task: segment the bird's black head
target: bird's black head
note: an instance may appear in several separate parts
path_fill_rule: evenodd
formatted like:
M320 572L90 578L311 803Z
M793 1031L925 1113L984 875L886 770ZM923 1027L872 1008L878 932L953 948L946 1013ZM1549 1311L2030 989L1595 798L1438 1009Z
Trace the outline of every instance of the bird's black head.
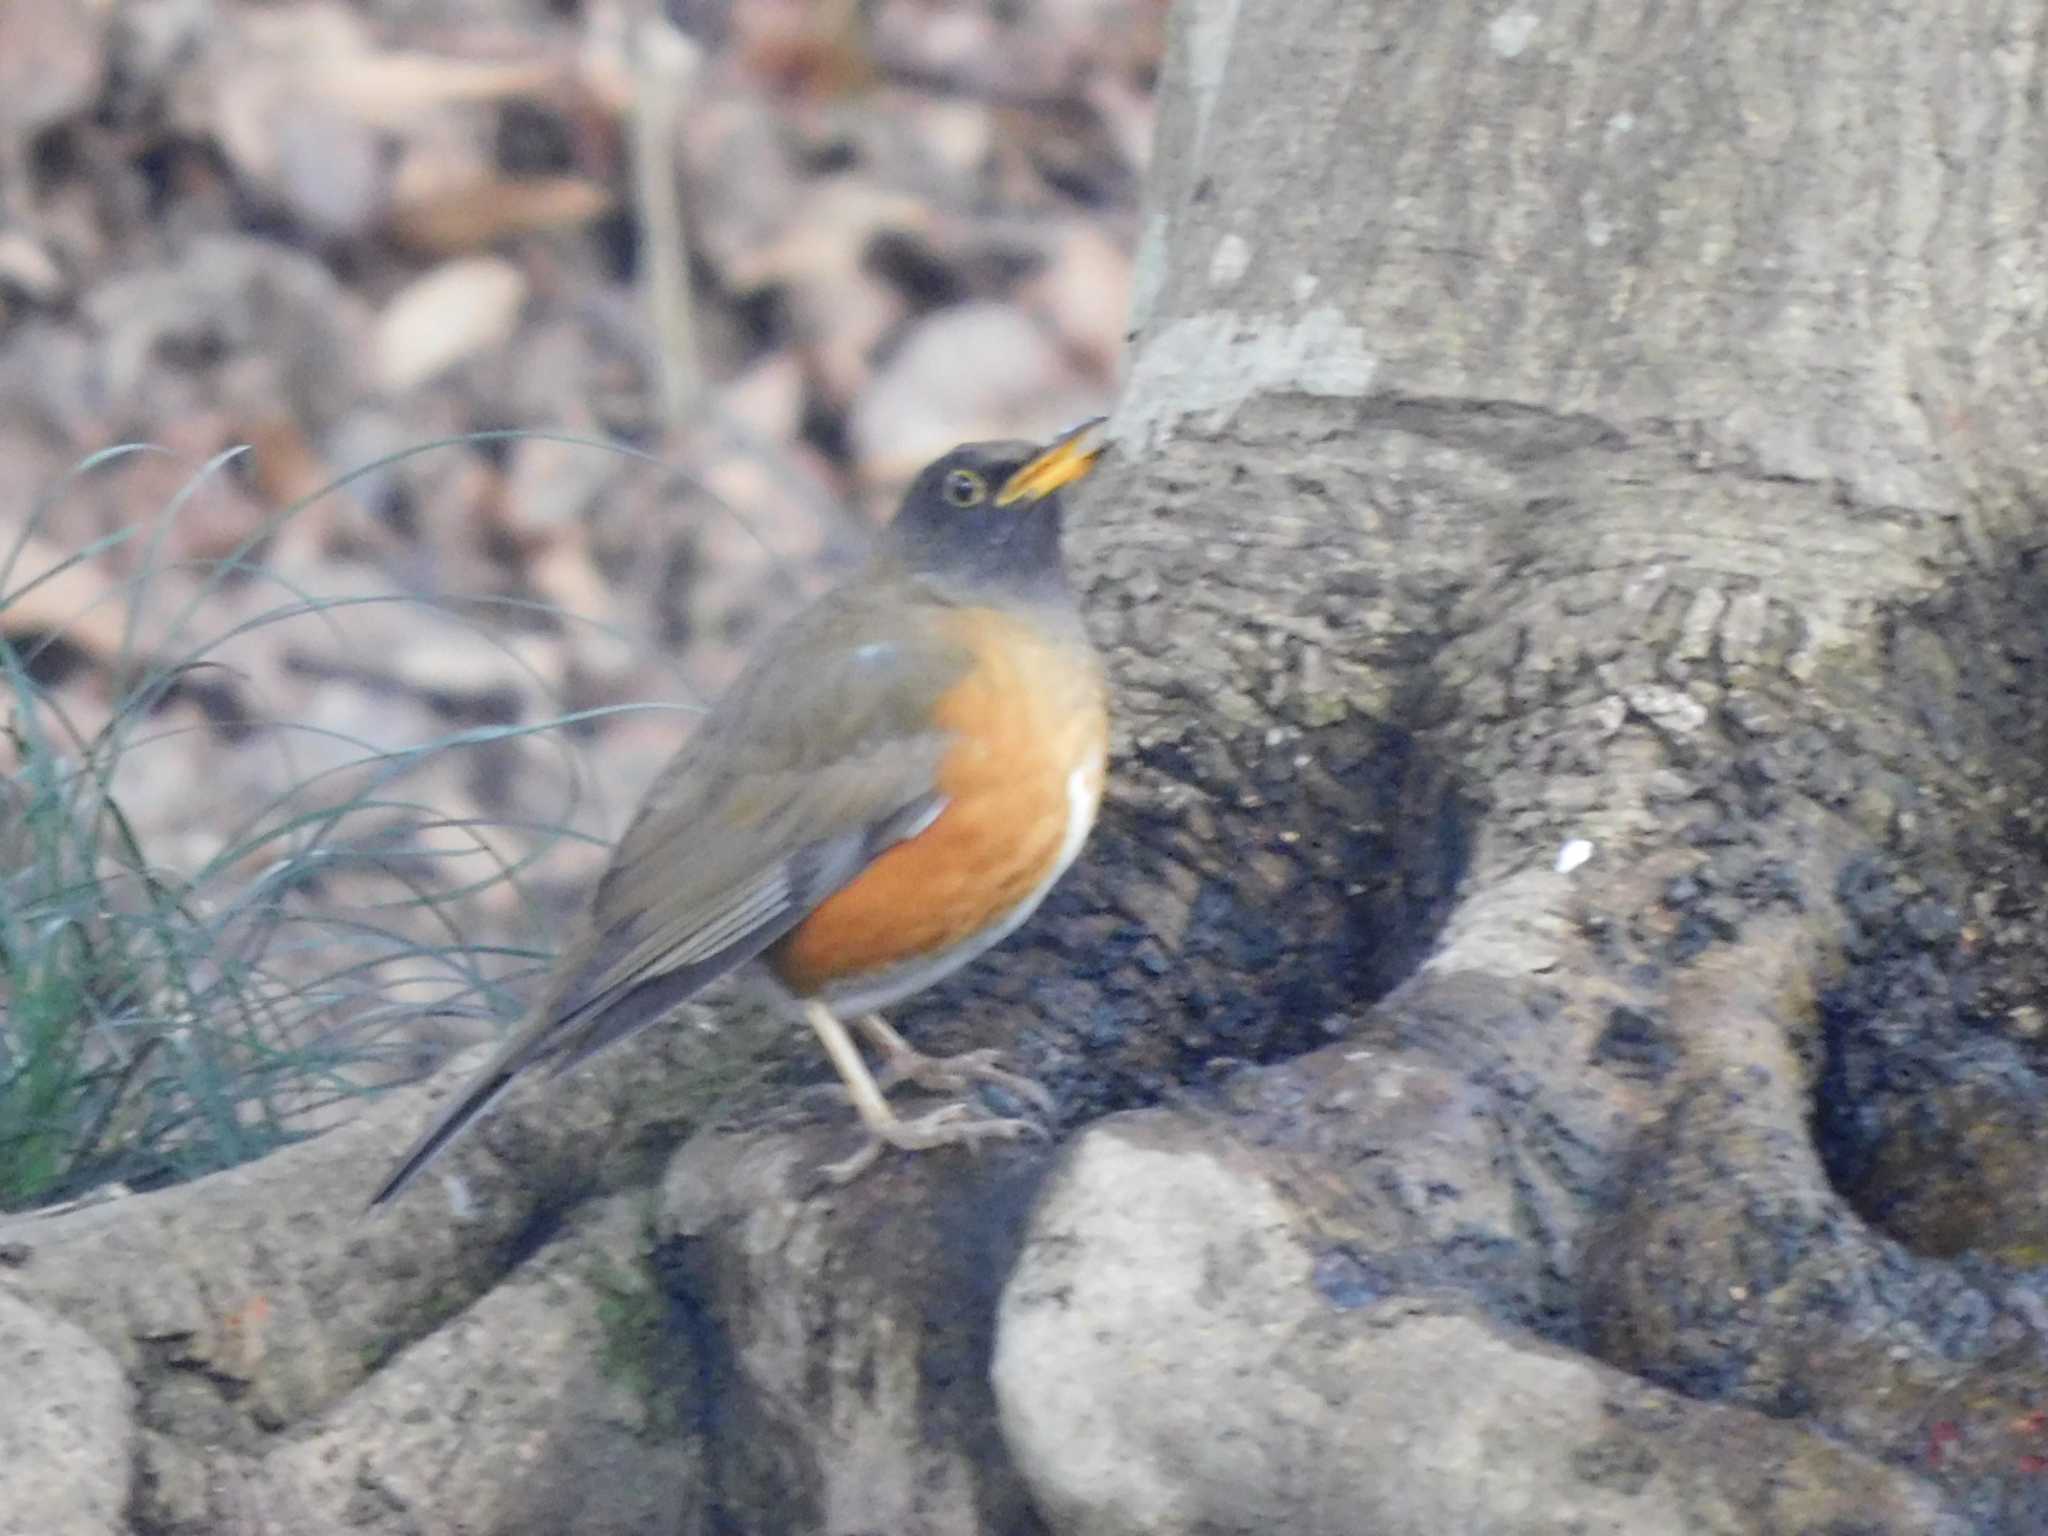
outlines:
M1042 447L1016 442L964 444L926 467L914 481L882 539L882 556L913 573L957 580L972 586L1028 591L1061 587L1061 489L1088 474L1104 447L1101 419L1091 421Z

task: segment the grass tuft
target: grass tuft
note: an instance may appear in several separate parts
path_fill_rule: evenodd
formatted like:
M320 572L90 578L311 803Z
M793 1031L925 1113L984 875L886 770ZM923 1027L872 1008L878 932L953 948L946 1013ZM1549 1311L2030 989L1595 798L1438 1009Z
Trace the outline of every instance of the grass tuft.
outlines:
M535 864L574 832L584 781L562 727L619 711L597 709L530 723L476 727L397 750L310 725L265 720L259 728L278 743L317 742L321 767L245 813L194 869L152 855L123 806L121 791L157 760L182 773L180 731L161 725L165 702L221 666L213 653L248 630L297 621L332 622L362 597L333 601L290 587L252 555L317 496L282 512L238 550L201 568L165 564L166 530L182 504L229 461L226 454L203 468L150 528L130 529L70 553L60 565L23 577L17 568L47 509L33 512L11 548L0 542L0 1211L43 1205L116 1181L142 1188L228 1167L324 1129L353 1100L417 1071L422 1024L458 1017L500 1024L517 1016L532 977L550 958L549 924L528 887ZM68 642L9 618L35 588L118 549L130 563L118 655L91 658L109 685L110 703L90 727L67 715L56 665ZM562 754L564 802L538 823L451 817L407 792L423 766L447 755L496 750L530 736ZM275 606L215 633L204 632L211 593L255 580L283 594ZM173 569L184 601L163 639L143 648L136 619ZM466 916L494 892L519 914L517 941L472 938ZM366 601L419 604L495 640L486 624L491 605L395 596ZM79 478L140 448L99 453L73 471Z

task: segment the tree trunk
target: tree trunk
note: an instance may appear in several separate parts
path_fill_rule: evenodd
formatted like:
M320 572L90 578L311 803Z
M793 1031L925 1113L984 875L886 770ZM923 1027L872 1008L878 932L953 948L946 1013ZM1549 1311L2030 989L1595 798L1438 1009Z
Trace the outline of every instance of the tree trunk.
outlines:
M1263 1059L1330 1029L1346 1042L1240 1081L1234 1121L1306 1212L1306 1272L1374 1318L1448 1307L1491 1340L1433 1410L1402 1370L1404 1325L1355 1350L1346 1411L1455 1440L1524 1386L1490 1351L1568 1347L1692 1402L1748 1407L1778 1420L1770 1456L1805 1457L1804 1427L1942 1486L1979 1531L2048 1529L2042 1263L2041 888L2041 518L2043 18L1942 4L1663 8L1213 3L1185 10L1154 176L1130 382L1116 421L1126 464L1083 551L1112 643L1129 742L1119 820L1094 877L1151 920L1172 964L1154 988L1179 1036ZM1132 1510L1188 1395L1088 1416L1020 1364L1023 1341L1117 1382L1131 1351L1080 1304L1034 1308L1018 1291L1041 1268L1086 1291L1088 1259L1044 1251L1044 1212L1006 1310L998 1394L1046 1509ZM1568 1489L1531 1520L1513 1500L1599 1442L1585 1425L1411 1480L1360 1529L1569 1529ZM1080 1152L1048 1203L1079 1228L1152 1219L1123 1174L1090 1190ZM1670 1529L1789 1529L1828 1522L1720 1484L1723 1518L1673 1506ZM1726 1443L1621 1456L1677 1483L1739 1472ZM1267 1506L1309 1512L1347 1484L1273 1464ZM1064 1477L1056 1452L1092 1434L1104 1481ZM1869 1528L1922 1530L1928 1517L1905 1491ZM1199 893L1159 922L1129 884ZM1765 1482L1849 1489L1811 1466ZM1183 1322L1249 1304L1189 1300ZM1295 1385L1328 1387L1328 1366L1306 1362Z
M10 1285L115 1356L144 1405L130 1438L99 1437L143 1527L646 1530L648 1497L683 1531L1512 1533L2035 1532L2048 1528L2048 1213L2041 1196L2048 724L2033 663L2048 652L2038 499L2044 482L2043 15L1953 3L1633 7L1186 0L1177 15L1116 459L1078 509L1074 558L1114 671L1121 733L1112 796L1091 852L1025 935L904 1015L928 1043L1005 1040L1059 1092L1069 1134L1054 1155L892 1159L847 1192L820 1191L811 1170L847 1149L844 1115L703 1131L668 1166L659 1200L567 1198L633 1181L597 1144L663 1148L734 1079L736 1041L775 1067L805 1047L696 1023L544 1100L529 1094L455 1159L469 1194L458 1220L425 1195L363 1227L341 1205L416 1101L243 1172L151 1200L152 1223L80 1212L0 1247ZM109 1252L159 1252L177 1281L142 1299L103 1286ZM242 1296L268 1297L255 1347Z

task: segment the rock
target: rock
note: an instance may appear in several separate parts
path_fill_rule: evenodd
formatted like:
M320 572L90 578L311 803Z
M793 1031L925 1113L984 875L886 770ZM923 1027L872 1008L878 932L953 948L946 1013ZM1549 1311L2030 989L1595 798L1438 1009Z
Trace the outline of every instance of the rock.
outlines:
M1040 1531L998 1438L987 1377L996 1292L1006 1272L1044 1161L1011 1152L891 1156L844 1190L824 1186L815 1169L851 1149L851 1113L843 1110L802 1131L699 1135L672 1163L663 1190L661 1263L671 1297L692 1323L715 1412L705 1419L706 1476L732 1529L748 1531L913 1532L926 1536L1023 1536Z
M173 1189L0 1222L0 1358L8 1361L10 1390L0 1410L0 1534L16 1536L126 1531L131 1486L139 1529L209 1536L223 1530L641 1531L683 1518L695 1496L687 1369L645 1377L663 1328L640 1264L643 1200L581 1203L603 1185L605 1150L662 1142L704 1079L735 1064L704 1049L713 1032L684 1025L646 1049L623 1051L543 1093L519 1093L405 1200L366 1216L362 1202L391 1155L420 1125L431 1091L445 1092L479 1064L469 1057L430 1090L395 1094L346 1125L259 1162ZM130 1394L151 1433L139 1443L125 1418ZM516 1148L523 1171L510 1173L499 1153Z
M136 1428L130 1413L130 1390L116 1362L81 1328L35 1308L0 1286L0 1358L8 1361L8 1389L0 1398L0 1536L88 1536L127 1532L126 1509Z
M265 1458L258 1476L270 1507L302 1511L313 1529L344 1528L371 1533L454 1529L479 1536L547 1531L586 1536L697 1529L703 1495L694 1436L696 1376L656 1350L664 1322L661 1301L643 1267L636 1201L620 1197L586 1213L562 1240L550 1244L475 1304L405 1349L333 1410Z
M1313 1228L1260 1157L1170 1113L1143 1111L1098 1124L1067 1151L1050 1180L999 1308L993 1382L1006 1444L1048 1523L1063 1536L1161 1536L1168 1532L1251 1529L1517 1536L1589 1531L1744 1536L1763 1530L1951 1531L1932 1492L1914 1479L1792 1425L1740 1410L1698 1404L1502 1326L1449 1296L1389 1293L1358 1254L1333 1268L1327 1232Z

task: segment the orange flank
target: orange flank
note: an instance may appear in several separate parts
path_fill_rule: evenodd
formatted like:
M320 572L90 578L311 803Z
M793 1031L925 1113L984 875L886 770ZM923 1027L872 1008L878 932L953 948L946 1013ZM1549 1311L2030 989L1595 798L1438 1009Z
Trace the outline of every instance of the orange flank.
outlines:
M766 957L775 974L799 996L936 955L972 940L1039 895L1074 849L1069 826L1076 812L1072 778L1078 769L1088 815L1099 797L1106 765L1108 722L1103 689L1080 640L1048 640L1032 625L999 611L957 609L952 619L978 664L938 702L933 724L958 738L939 767L938 786L948 806L927 830L879 855L853 882L827 899Z

